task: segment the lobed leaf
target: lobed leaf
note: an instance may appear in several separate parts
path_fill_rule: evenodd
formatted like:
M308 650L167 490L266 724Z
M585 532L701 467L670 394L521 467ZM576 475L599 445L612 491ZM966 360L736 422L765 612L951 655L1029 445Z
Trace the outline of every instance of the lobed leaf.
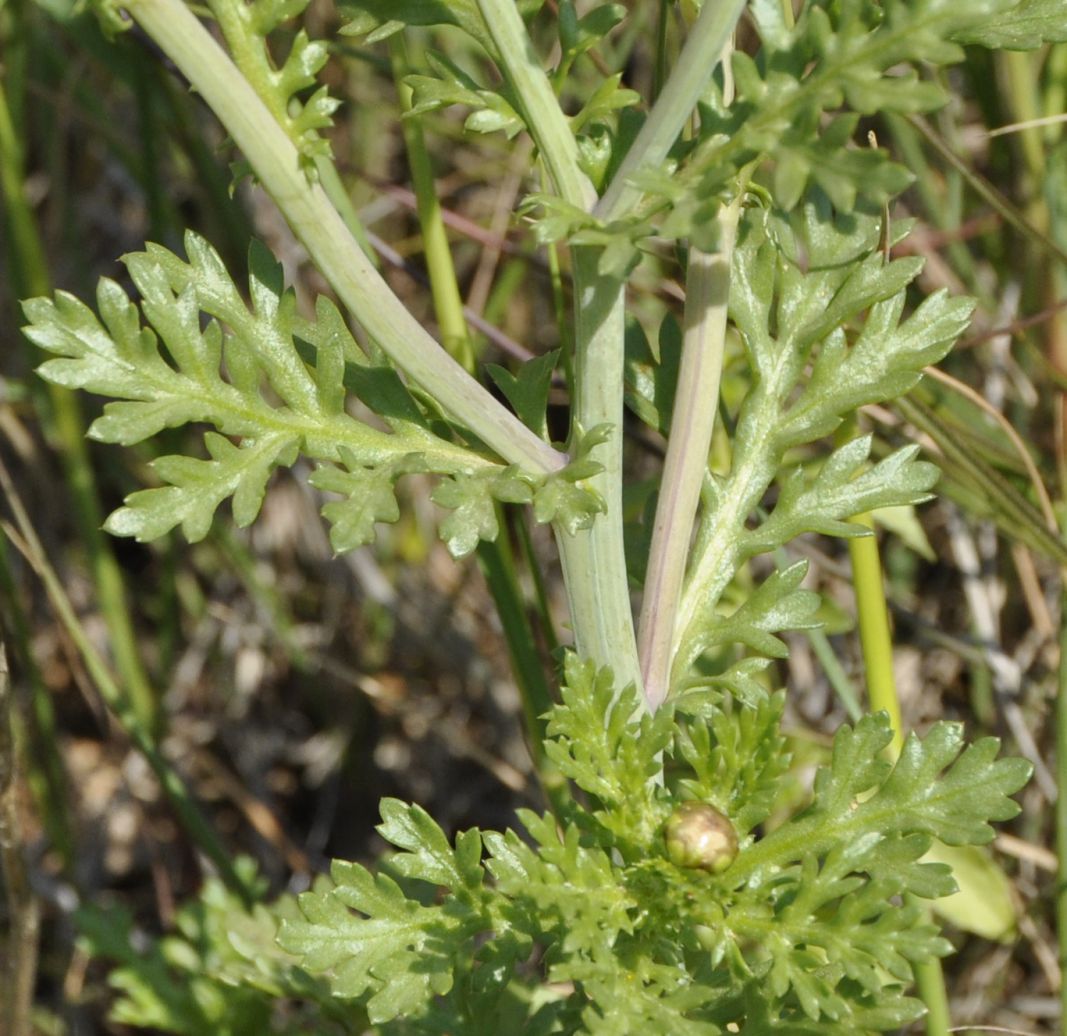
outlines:
M1067 41L1067 0L1019 0L1013 6L993 15L988 19L955 32L955 40L967 44L977 44L988 48L1015 50L1032 50L1046 43L1057 43Z

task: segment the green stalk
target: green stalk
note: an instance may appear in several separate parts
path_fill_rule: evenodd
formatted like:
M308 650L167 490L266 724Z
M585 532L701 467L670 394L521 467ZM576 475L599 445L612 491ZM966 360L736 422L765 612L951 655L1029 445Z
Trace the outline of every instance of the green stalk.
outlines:
M893 730L890 751L895 759L899 755L904 743L900 706L893 671L892 642L878 545L872 517L866 514L852 517L852 521L871 528L871 535L849 539L861 642L871 708L876 711L885 710L889 715ZM943 972L939 958L933 958L913 965L918 991L927 1008L926 1025L927 1036L948 1036L951 1024Z
M614 429L611 439L593 454L604 470L588 481L606 503L606 513L596 519L591 528L572 535L556 530L577 650L600 666L611 666L619 685L641 684L623 541L622 508L622 470L624 282L599 275L599 249L578 246L572 253L575 313L573 366L574 382L572 436L606 424ZM521 106L524 119L560 196L578 208L589 209L595 201L595 191L579 166L576 142L547 76L537 58L513 0L477 0L501 55L504 73Z
M431 162L420 122L413 118L401 118L401 124L412 180L435 313L444 347L466 370L473 371L474 363L471 342L439 200L436 190ZM392 35L389 40L394 78L403 115L411 112L412 92L403 80L409 70L403 34Z
M594 211L604 221L614 220L631 210L640 198L642 192L629 181L640 169L658 169L678 137L700 98L746 5L746 0L705 0L699 16L688 36L675 67L646 120Z
M159 729L160 713L140 656L122 575L102 529L103 517L84 434L85 423L75 393L51 384L47 390L60 456L71 497L73 517L88 560L101 613L107 626L111 650L122 682L140 721L150 729ZM51 284L45 255L32 212L25 196L21 145L15 132L3 82L0 78L0 187L5 203L12 277L17 295L26 298L50 293Z
M894 758L899 755L904 743L901 712L894 678L892 645L887 604L882 579L880 556L873 519L867 514L852 517L851 521L869 529L872 535L853 538L848 541L856 599L859 631L871 711L887 711L894 731L890 749Z
M674 632L694 524L712 439L725 347L731 264L741 201L740 196L719 215L721 250L712 256L690 247L683 321L683 349L671 426L655 516L639 624L638 647L646 698L651 708L656 710L668 694L674 643Z
M250 84L182 0L131 0L127 10L203 97L230 134L316 264L354 316L397 365L434 396L455 420L468 428L505 459L535 473L548 474L562 469L567 459L529 430L453 360L411 315L373 267L319 184L310 183L292 141Z

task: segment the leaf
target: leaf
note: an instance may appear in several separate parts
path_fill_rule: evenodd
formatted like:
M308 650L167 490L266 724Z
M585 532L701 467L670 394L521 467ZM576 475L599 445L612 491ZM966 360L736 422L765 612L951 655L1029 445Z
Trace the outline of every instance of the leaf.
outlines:
M487 369L494 381L506 397L520 420L547 441L548 437L546 413L553 372L559 357L559 350L554 350L522 364L517 375L498 365L490 364Z
M336 553L343 553L372 542L375 536L374 526L379 522L392 523L399 519L400 511L394 488L394 481L398 472L391 465L384 468L369 468L361 466L354 456L344 455L347 471L332 465L324 465L316 469L309 478L309 484L318 489L343 495L346 499L327 502L322 509L322 514L330 524L330 543Z
M955 37L960 43L975 44L994 49L1027 50L1035 49L1045 43L1055 43L1067 41L1067 0L1020 0L1011 8L993 16L986 21L968 27L956 33Z
M406 25L416 26L452 25L462 29L485 48L491 54L495 54L495 46L475 0L346 0L341 5L342 12L349 21L339 30L343 35L364 35L380 26L396 26L395 32Z
M376 827L379 834L389 842L405 851L390 858L390 867L405 877L416 879L457 892L465 889L477 891L482 885L481 839L476 828L457 836L455 851L449 844L442 830L421 807L385 797L379 806L383 822Z
M629 851L636 851L636 844L651 839L651 830L661 822L650 780L661 770L660 755L671 737L671 709L661 709L654 718L648 714L632 686L617 690L610 669L597 669L589 662L580 662L574 654L568 654L564 661L565 683L561 690L562 705L554 708L547 716L545 753L562 775L574 781L580 788L597 798L602 808L593 812L608 829L619 834L630 831Z
M785 658L789 648L773 633L784 630L808 629L819 625L813 619L821 601L817 593L799 588L808 568L806 561L799 561L783 571L777 571L769 577L728 617L718 617L699 633L697 642L702 651L718 645L740 644L768 658Z
M557 522L569 536L589 527L597 515L605 512L606 505L596 490L585 482L603 470L602 465L592 457L596 447L607 441L612 432L611 425L600 425L579 436L571 451L571 460L563 469L543 479L534 492L533 507L535 518L540 522Z
M440 52L430 51L425 56L433 75L413 74L404 78L412 93L412 106L405 117L413 118L425 113L454 105L461 105L473 109L464 124L469 131L483 133L503 131L509 140L524 128L524 123L515 105L500 92L483 87L449 58Z
M879 841L861 842L866 835L881 838L919 834L938 838L950 845L981 844L993 837L989 821L1010 819L1020 808L1009 796L1025 785L1033 768L1022 759L996 759L999 741L987 737L965 748L960 724L937 722L923 741L911 733L895 766L879 756L892 737L886 714L864 717L854 728L842 727L835 736L831 766L817 773L812 809L777 830L740 857L731 871L740 879L761 874L772 858L776 867L845 845L867 845L861 864L883 876L876 850ZM898 878L906 880L899 869L894 868Z
M473 452L438 437L394 370L370 365L361 354L333 304L317 305L318 322L296 318L293 294L285 289L280 266L261 245L252 246L247 304L214 249L202 237L186 234L187 261L153 243L125 260L150 327L142 327L141 315L116 282L102 279L96 292L100 318L70 294L25 302L28 338L55 356L40 367L42 376L56 383L115 397L90 429L90 435L107 442L134 444L166 428L204 421L216 429L205 437L210 460L163 456L152 466L166 485L133 494L107 522L108 531L148 541L180 524L193 542L207 534L216 506L232 494L236 523L247 526L258 513L272 469L292 465L301 453L322 463L312 483L347 497L325 506L335 550L348 550L371 540L376 521L395 521L399 513L391 485L403 474L416 471L485 477L504 498L519 476ZM346 385L385 421L388 432L355 419L346 410Z
M972 300L949 298L943 290L928 296L911 316L901 321L904 304L903 293L873 304L860 334L851 346L842 335L827 339L819 353L804 393L790 409L780 433L784 444L795 445L832 431L843 415L867 404L905 394L919 382L923 368L942 359L969 324L974 305Z
M104 529L115 535L132 536L140 542L147 542L162 536L180 523L188 542L195 543L204 538L209 530L215 510L223 500L233 495L234 522L241 528L251 524L259 512L267 482L275 466L290 466L297 456L297 442L285 436L266 437L258 441L246 440L239 448L223 437L209 431L204 438L211 460L205 461L179 456L161 457L152 463L152 468L169 485L136 492L126 498L125 505L107 519Z
M513 466L499 473L491 472L486 475L458 475L442 481L434 490L432 498L436 503L452 511L440 525L441 536L454 557L463 557L472 552L480 540L495 541L499 531L496 509L497 501L511 503L526 503L533 499L535 491L530 479L525 477Z
M784 774L789 770L791 758L779 729L785 699L783 691L772 696L764 695L758 704L732 712L716 706L707 719L695 717L678 725L675 736L675 756L686 761L693 775L679 779L678 786L691 799L712 804L728 816L741 839L770 816ZM695 696L682 694L676 701L676 709L682 713L689 713Z
M453 983L454 957L484 924L479 915L454 902L453 907L424 906L406 897L398 884L384 874L376 877L359 864L335 861L331 870L335 885L330 890L306 892L297 899L305 919L283 921L277 938L284 949L302 958L304 968L314 974L326 974L335 997L365 1000L369 1020L377 1025L401 1017L412 1020L427 1010L433 998L448 993Z
M915 460L920 448L914 445L902 448L860 474L871 447L871 436L863 436L834 451L810 480L800 468L786 478L771 516L743 538L743 551L746 555L771 550L805 532L848 537L870 534L864 527L847 521L852 516L885 507L919 503L927 498L938 477L938 470L929 463Z

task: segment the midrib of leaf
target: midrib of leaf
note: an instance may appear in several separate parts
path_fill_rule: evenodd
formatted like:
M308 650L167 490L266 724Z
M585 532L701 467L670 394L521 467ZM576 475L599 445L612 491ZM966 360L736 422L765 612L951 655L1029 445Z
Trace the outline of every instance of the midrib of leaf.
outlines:
M934 834L928 814L940 812L939 803L950 803L962 793L954 787L950 787L940 794L924 795L904 804L892 796L884 804L876 807L873 800L852 805L843 815L822 811L809 817L792 821L742 852L728 873L732 884L741 884L762 868L780 868L796 862L807 856L824 854L836 846L848 844L863 834L876 831L889 835L907 831ZM855 870L864 870L862 861L857 861Z
M747 516L773 480L775 471L776 418L781 394L796 372L795 343L783 343L779 359L766 383L757 390L763 392L759 415L752 422L758 430L758 438L747 442L740 466L733 470L718 495L719 506L700 535L701 553L683 592L675 635L675 674L681 676L692 663L696 633L694 627L709 616L732 579L740 559L742 534Z
M406 424L390 432L378 430L345 414L319 419L300 415L288 408L274 408L267 405L241 405L227 394L220 393L211 382L203 382L175 372L175 377L185 380L211 410L210 420L222 433L257 437L265 434L298 438L305 444L306 452L318 458L337 459L339 446L347 446L362 463L373 465L400 453L417 452L423 455L436 473L451 474L495 467L495 463L459 446L454 446L415 426ZM146 387L155 387L160 396L170 399L179 398L175 388L144 370L140 375ZM235 390L234 395L243 402L247 398ZM132 402L160 402L157 398Z

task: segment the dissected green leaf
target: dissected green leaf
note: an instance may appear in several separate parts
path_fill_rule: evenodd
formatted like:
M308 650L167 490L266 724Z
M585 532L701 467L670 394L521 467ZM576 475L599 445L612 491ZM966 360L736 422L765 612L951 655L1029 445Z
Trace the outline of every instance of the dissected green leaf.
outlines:
M1067 2L1063 0L1019 0L1009 8L979 23L970 26L956 33L955 37L959 42L1009 50L1033 50L1045 43L1067 42Z
M372 540L374 523L399 517L392 484L402 475L416 471L474 479L493 488L495 499L529 499L533 489L518 493L519 474L435 435L428 420L394 370L371 365L359 351L335 306L325 302L317 306L318 322L297 318L293 294L285 290L280 265L260 246L252 247L247 303L215 251L203 238L191 233L186 236L187 261L155 244L125 258L132 281L141 294L141 310L151 326L143 328L139 311L114 281L101 280L97 295L100 318L70 294L25 302L29 339L56 356L42 364L40 374L55 383L115 397L89 431L98 440L136 444L164 428L205 421L217 430L204 436L209 458L161 457L152 466L165 485L132 494L107 522L108 531L149 541L180 524L190 541L205 536L218 504L232 495L235 521L243 527L256 518L270 474L303 454L322 463L311 482L346 499L325 504L335 550L349 550ZM346 386L383 419L388 432L355 419L346 408Z
M81 946L95 957L105 958L117 965L108 980L119 996L109 1015L117 1023L187 1036L203 1036L207 1032L237 1036L296 1036L312 1030L325 1036L341 1036L352 1032L326 984L299 968L295 957L281 949L274 938L282 918L298 916L293 899L284 899L270 908L260 904L250 909L216 879L209 877L197 898L180 907L171 933L152 943L122 908L82 907L77 916ZM236 867L261 896L266 888L248 859L237 860ZM289 1000L291 1008L282 1014L274 1008L281 1000Z
M406 25L419 26L451 25L461 28L491 53L495 53L495 45L482 17L476 0L345 0L340 6L348 21L340 30L343 34L361 36L379 30L375 35L376 39L383 38L381 29L387 27L397 32Z
M489 365L488 371L513 408L517 416L530 428L543 438L548 439L546 413L553 372L559 357L559 351L555 350L528 361L520 367L517 375L498 365Z

